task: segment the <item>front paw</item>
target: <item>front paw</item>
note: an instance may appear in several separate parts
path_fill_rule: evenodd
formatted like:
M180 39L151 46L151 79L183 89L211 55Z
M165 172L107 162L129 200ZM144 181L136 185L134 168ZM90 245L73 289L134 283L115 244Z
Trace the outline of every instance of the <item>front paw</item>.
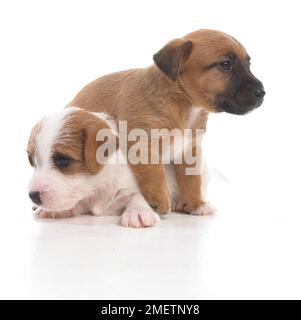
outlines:
M145 194L144 196L149 205L159 214L163 215L171 212L171 202L169 196L166 194L159 193L153 194L147 193L149 194Z
M154 226L160 222L160 218L157 213L148 208L139 208L135 209L126 209L121 218L121 225L127 227L139 228L146 227Z
M72 217L74 215L72 210L60 211L49 211L39 207L37 208L35 208L33 212L34 217L40 219L60 219Z
M173 210L177 212L186 213L196 215L209 215L213 214L217 212L216 208L212 206L209 202L205 202L201 200L196 201L192 201L178 200L173 203Z
M217 209L208 202L205 202L199 206L194 210L191 213L191 214L196 215L212 215L216 213L217 213Z

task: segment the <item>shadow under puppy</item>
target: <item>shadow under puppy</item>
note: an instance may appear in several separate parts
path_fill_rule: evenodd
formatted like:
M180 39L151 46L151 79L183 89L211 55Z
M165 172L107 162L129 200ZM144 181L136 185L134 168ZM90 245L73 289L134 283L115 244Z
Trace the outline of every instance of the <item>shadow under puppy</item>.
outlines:
M34 167L35 171L29 185L29 196L35 206L34 213L37 218L64 218L82 214L105 215L122 215L121 225L131 227L144 227L156 225L160 220L159 216L148 204L141 193L135 178L129 166L124 162L99 164L96 157L97 149L105 142L96 141L96 136L99 130L105 129L115 136L118 142L115 122L109 119L105 113L93 113L70 107L54 115L45 117L33 127L29 140L27 150L30 164ZM168 178L171 194L177 194L175 178L169 173ZM124 157L122 151L118 148L116 152L119 158ZM206 210L202 211L195 214L207 214ZM209 212L212 208L208 207Z

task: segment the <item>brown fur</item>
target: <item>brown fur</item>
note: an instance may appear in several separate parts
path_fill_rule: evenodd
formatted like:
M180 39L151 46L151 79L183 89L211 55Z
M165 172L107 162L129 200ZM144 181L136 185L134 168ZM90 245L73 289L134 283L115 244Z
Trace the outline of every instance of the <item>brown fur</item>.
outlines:
M35 159L38 155L37 152L36 141L36 137L39 133L41 129L42 123L41 121L34 126L32 130L28 141L27 148L28 159L31 166L34 167L36 166Z
M189 126L196 128L206 128L208 112L215 112L214 98L228 85L229 76L209 67L230 53L234 53L241 59L246 59L247 54L244 48L233 38L223 33L209 30L199 30L188 35L181 39L177 39L170 42L154 55L155 64L145 69L137 69L114 73L102 77L85 86L70 103L69 106L76 106L94 112L106 112L117 120L128 120L128 130L136 128L142 128L148 131L154 128L182 129L188 128L188 120L194 107L202 106L203 110ZM171 206L168 194L166 179L163 165L143 165L139 164L131 166L134 172L141 190L147 201L155 208L158 213L170 212ZM185 165L176 167L177 179L182 195L185 211L191 211L200 203L201 195L195 190L200 190L201 176L187 176L183 174Z
M72 159L70 164L65 168L58 169L65 174L71 175L83 173L84 174L96 174L101 169L101 165L97 161L95 156L97 148L100 146L101 142L96 141L96 135L99 130L104 129L109 129L109 128L106 122L91 114L81 110L68 114L65 124L58 134L57 141L52 147L51 155L55 155L58 154L66 156ZM36 139L42 127L43 121L40 121L33 129L30 136L27 149L30 163L34 166L33 159L38 156L36 148Z

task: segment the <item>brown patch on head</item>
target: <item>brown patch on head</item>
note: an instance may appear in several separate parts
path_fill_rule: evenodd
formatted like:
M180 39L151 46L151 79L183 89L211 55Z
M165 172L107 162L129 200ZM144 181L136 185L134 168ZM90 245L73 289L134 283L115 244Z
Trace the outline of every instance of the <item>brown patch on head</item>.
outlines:
M31 166L34 167L36 166L36 159L38 152L37 154L36 138L40 132L42 127L42 120L41 120L34 126L32 130L28 141L27 148L28 159Z
M85 174L89 173L96 174L101 168L101 164L99 164L96 158L96 152L101 143L101 142L96 141L96 136L99 130L104 129L109 129L108 125L105 121L90 113L81 110L77 110L67 115L64 125L59 134L56 142L52 148L52 152L55 162L55 157L65 157L70 160L67 166L59 167L60 171L69 175L81 173Z

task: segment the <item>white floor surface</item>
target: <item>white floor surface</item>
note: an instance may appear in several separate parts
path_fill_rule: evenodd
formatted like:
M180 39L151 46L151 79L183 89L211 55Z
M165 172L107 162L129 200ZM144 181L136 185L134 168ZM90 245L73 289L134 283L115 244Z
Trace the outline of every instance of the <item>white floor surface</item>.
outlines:
M223 208L217 216L206 217L172 214L165 217L158 227L143 229L128 229L118 226L118 217L95 217L85 216L63 220L52 220L36 221L30 215L27 207L25 216L8 216L2 220L0 231L1 261L0 268L0 298L53 299L196 299L301 298L300 220L295 216L282 216L275 211L275 215L266 214L269 210L263 206L257 210L255 202L246 206L242 204L245 199L235 205L226 201L236 191L223 184L224 198L220 195L218 205ZM259 217L262 209L263 216Z

